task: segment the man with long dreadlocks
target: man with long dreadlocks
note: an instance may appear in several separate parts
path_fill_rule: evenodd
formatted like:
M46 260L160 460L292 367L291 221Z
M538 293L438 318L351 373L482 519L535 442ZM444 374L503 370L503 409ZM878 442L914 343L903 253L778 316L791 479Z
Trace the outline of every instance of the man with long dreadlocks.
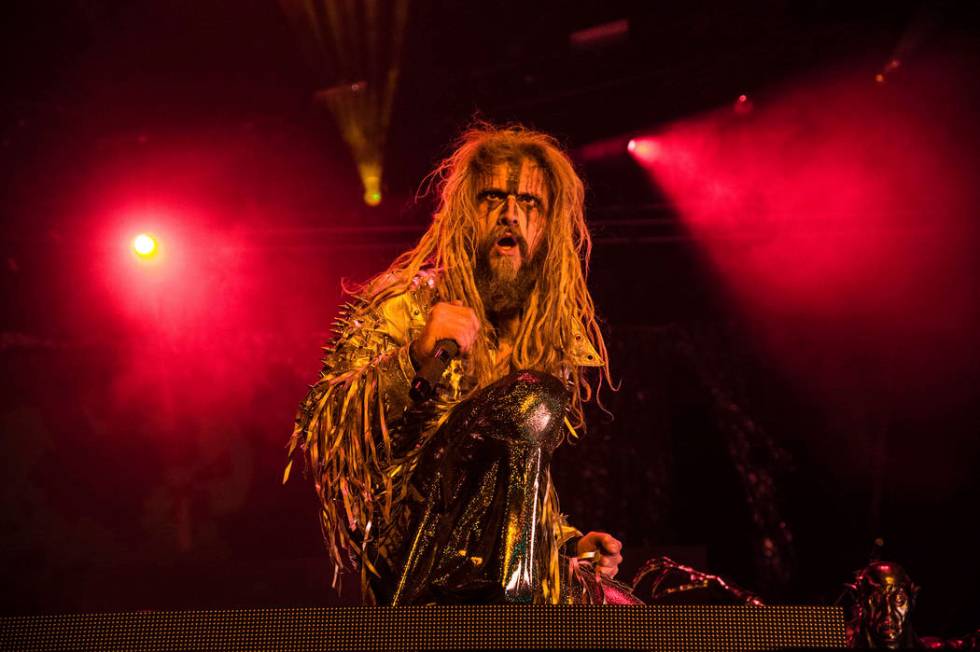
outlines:
M457 150L433 173L441 199L432 224L416 247L397 258L391 267L358 290L325 357L322 375L301 405L289 452L303 451L322 504L321 522L329 552L337 570L359 567L365 598L379 604L538 602L572 601L563 547L573 560L592 556L591 568L610 579L618 571L621 543L605 532L581 535L563 520L549 473L550 457L557 444L583 426L582 405L609 374L605 348L585 279L591 245L583 214L584 189L569 160L550 136L519 127L497 128L485 124L464 134ZM429 399L412 401L409 386L421 365L446 341L455 341L461 354L449 362Z

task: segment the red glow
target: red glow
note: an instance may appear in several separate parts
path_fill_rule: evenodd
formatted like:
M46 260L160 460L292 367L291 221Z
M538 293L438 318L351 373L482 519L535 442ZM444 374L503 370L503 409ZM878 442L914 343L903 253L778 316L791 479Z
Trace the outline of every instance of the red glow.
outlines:
M750 99L747 94L741 94L736 100L734 104L734 112L738 115L746 115L752 112L754 108L753 102Z
M175 198L165 203L162 199L157 202L123 206L105 226L106 256L99 262L101 282L108 292L115 312L137 330L148 330L155 337L179 341L190 336L200 340L211 332L243 319L249 307L242 304L242 294L247 278L243 271L246 249L241 233L231 226L219 221L203 208L197 208ZM139 247L150 253L140 253Z
M103 287L103 306L131 347L124 347L114 391L120 404L139 402L158 419L166 419L157 427L176 428L179 419L192 412L229 401L248 390L236 375L244 366L245 351L230 350L228 335L255 322L252 307L245 301L249 280L244 271L244 242L232 228L215 220L206 210L175 199L161 201L124 204L104 225L102 255L94 263L96 282ZM134 232L151 237L155 245L150 255L139 255ZM146 238L139 238L139 246L149 246Z
M299 188L316 187L324 190L315 204L332 207L317 223L350 223L356 205L346 182L330 185L342 163L323 163L322 152L309 144L305 134L272 143L265 136L236 128L226 135L188 131L185 138L100 150L86 167L85 183L73 202L79 246L71 248L64 275L71 291L58 300L80 338L103 338L111 344L105 368L113 369L96 402L134 434L151 436L154 446L148 454L191 450L200 442L224 442L227 437L240 438L230 430L252 410L259 421L257 396L268 395L268 384L291 374L300 379L315 372L316 353L326 337L322 332L339 300L339 269L353 278L368 278L388 255L354 255L324 247L322 242L292 248L285 234L308 225L305 207L309 197L293 202ZM142 232L156 239L156 253L144 259L135 252L133 239ZM209 423L217 414L219 423L202 432L197 424ZM273 428L266 431L277 443L281 436Z
M656 160L660 153L661 146L657 140L650 138L642 137L644 138L635 138L630 140L627 149L637 161L643 164L651 163Z
M931 382L937 387L957 360L954 350L972 347L977 275L973 270L976 227L969 219L975 199L963 170L975 168L975 160L960 151L957 133L973 129L955 110L960 103L931 88L915 88L907 78L899 90L917 101L902 101L857 79L812 84L774 100L748 121L734 119L730 111L721 111L669 127L657 135L658 155L643 162L656 183L663 189L766 346L810 389L852 396L880 392L913 396ZM958 87L943 79L947 96Z
M623 155L623 140L620 136L596 141L586 144L571 152L573 158L577 161L584 162L589 162L617 158ZM627 143L627 150L631 152L631 146Z

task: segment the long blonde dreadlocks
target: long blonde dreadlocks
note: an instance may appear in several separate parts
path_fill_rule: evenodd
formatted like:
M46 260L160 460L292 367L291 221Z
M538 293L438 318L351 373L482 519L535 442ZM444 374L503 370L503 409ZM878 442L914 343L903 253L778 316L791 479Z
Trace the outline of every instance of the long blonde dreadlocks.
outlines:
M572 164L553 137L518 125L498 127L481 122L461 135L454 153L440 163L427 179L439 194L439 205L431 225L415 248L400 255L389 268L355 292L367 311L375 308L386 300L406 290L422 268L431 267L439 271L438 291L442 301L460 300L474 310L482 323L481 333L470 354L471 368L477 380L477 389L495 381L489 351L496 333L489 322L474 276L477 253L478 180L498 164L529 158L544 170L551 197L544 234L547 249L538 279L523 311L512 352L512 367L558 374L563 368L563 353L576 335L586 336L601 356L602 368L595 379L589 379L580 367L568 370L572 375L571 423L576 429L584 426L582 407L605 382L611 382L608 357L586 281L592 242L584 218L584 187Z

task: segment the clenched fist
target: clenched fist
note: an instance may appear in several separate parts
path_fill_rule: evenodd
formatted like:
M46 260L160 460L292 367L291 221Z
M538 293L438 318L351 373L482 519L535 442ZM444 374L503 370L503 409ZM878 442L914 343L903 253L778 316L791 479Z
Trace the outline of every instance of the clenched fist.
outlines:
M582 537L577 544L577 553L581 555L587 552L594 552L593 564L598 572L610 578L614 577L618 572L618 568L623 559L621 554L622 543L607 533L593 531Z
M459 345L461 353L466 353L472 346L475 341L481 327L481 323L475 312L457 299L449 303L441 302L435 304L428 315L428 319L422 331L412 343L412 351L416 359L420 360L432 354L436 344L439 340L448 339L453 340Z

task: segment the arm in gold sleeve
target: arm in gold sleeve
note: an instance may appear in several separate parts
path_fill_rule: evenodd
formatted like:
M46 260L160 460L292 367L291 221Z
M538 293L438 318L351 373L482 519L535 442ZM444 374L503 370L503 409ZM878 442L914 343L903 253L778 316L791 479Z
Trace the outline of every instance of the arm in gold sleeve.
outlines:
M321 524L329 553L337 569L352 568L353 557L360 558L362 574L373 570L366 543L374 541L373 549L385 554L385 533L393 519L392 514L409 490L405 463L399 462L400 451L411 447L419 433L411 433L404 417L411 403L408 392L414 370L409 353L410 341L424 322L419 293L406 293L389 300L371 311L352 307L338 322L339 333L327 351L319 380L314 384L299 407L289 453L304 458L322 505Z

